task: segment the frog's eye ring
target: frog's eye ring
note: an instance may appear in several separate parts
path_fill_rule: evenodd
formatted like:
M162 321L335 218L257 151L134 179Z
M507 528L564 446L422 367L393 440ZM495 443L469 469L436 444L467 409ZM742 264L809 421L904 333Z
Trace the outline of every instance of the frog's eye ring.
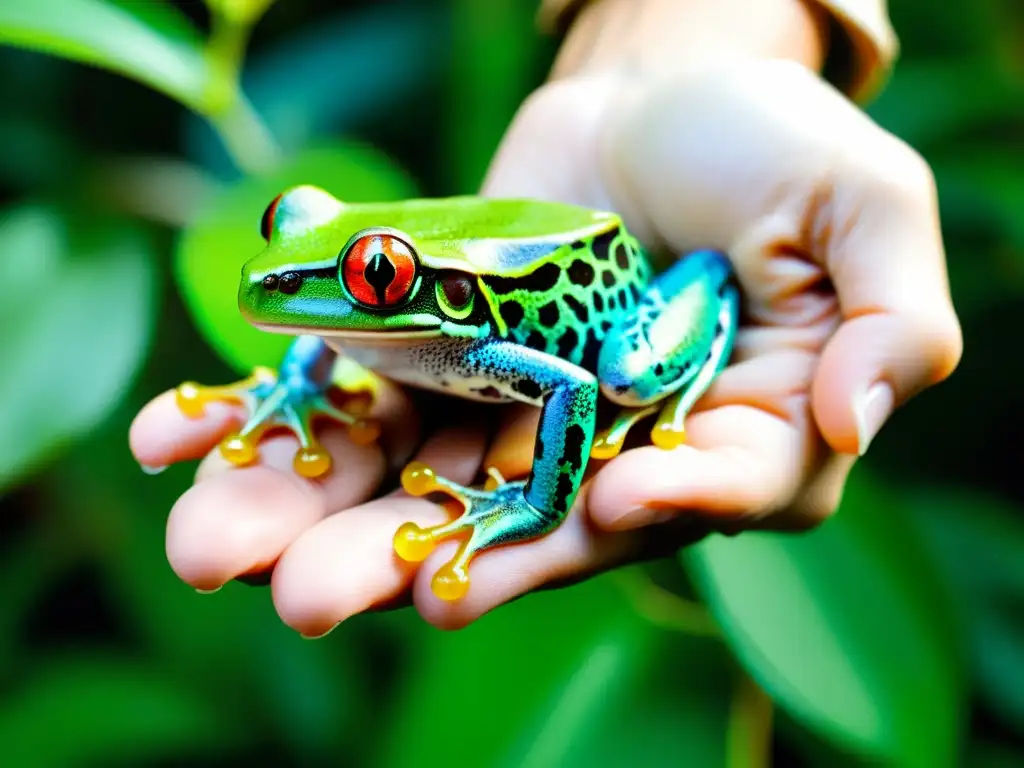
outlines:
M274 198L267 207L262 215L260 222L260 233L264 240L269 244L273 230L275 216L283 195L283 193Z
M410 245L398 237L388 233L369 233L355 239L343 255L341 261L341 277L348 292L360 303L370 307L380 308L394 306L403 301L412 289L417 273L416 254Z

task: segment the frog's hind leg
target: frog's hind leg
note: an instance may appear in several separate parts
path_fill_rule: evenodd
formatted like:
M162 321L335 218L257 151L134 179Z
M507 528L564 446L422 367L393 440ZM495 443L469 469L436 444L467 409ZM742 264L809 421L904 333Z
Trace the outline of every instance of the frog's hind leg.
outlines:
M592 456L601 459L613 458L620 451L630 430L641 420L661 411L651 434L652 443L663 449L675 448L685 441L685 417L729 361L738 325L739 293L733 279L732 268L724 254L716 251L697 251L678 262L652 282L641 298L634 313L617 327L611 330L602 347L598 365L598 375L604 394L611 400L625 406L610 426L595 438Z
M329 393L333 386L353 395L374 394L376 385L372 375L336 355L322 340L314 336L299 336L290 346L281 362L280 374L269 368L258 366L248 378L227 386L202 386L193 382L185 382L177 388L177 403L182 412L192 418L200 416L206 403L220 401L240 403L247 409L247 422L239 431L227 436L220 444L221 454L234 465L244 467L257 459L257 444L269 429L283 428L293 432L300 444L293 461L294 470L303 477L315 478L330 470L332 462L329 453L315 437L315 422L322 418L346 426L353 441L362 444L372 443L379 434L379 426L374 422L362 419L359 413L340 408L331 401Z
M598 384L589 372L558 358L506 341L487 341L471 347L460 360L452 362L472 375L491 381L520 401L542 406L541 421L535 444L533 465L527 481L507 482L493 469L483 489L468 488L436 475L429 467L418 463L408 465L401 476L404 490L419 497L439 490L456 500L462 508L462 514L446 524L424 529L413 523L405 523L396 532L392 544L397 555L408 562L422 562L439 542L454 537L463 538L456 555L435 574L432 583L433 592L444 600L459 600L469 588L469 564L475 555L490 548L534 539L555 530L569 512L582 482L593 434Z

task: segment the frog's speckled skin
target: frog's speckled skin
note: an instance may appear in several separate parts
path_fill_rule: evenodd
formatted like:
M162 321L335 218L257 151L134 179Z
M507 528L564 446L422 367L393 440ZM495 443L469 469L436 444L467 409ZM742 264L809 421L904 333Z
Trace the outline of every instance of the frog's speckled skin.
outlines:
M666 449L683 442L683 418L729 359L737 325L739 296L728 260L716 251L696 251L654 278L645 252L614 215L556 203L468 198L347 206L315 187L297 187L273 201L262 220L268 247L245 266L239 290L239 307L250 322L268 330L300 334L282 364L282 380L275 385L264 371L258 409L244 431L224 443L225 454L239 463L251 462L259 435L272 420L292 426L302 444L296 460L297 471L313 477L329 469L330 459L312 437L311 419L318 414L346 424L365 440L374 430L355 415L335 407L324 398L325 380L293 375L334 365L334 381L341 389L374 391L369 369L401 382L478 400L527 402L543 408L532 470L525 482L507 483L494 472L485 490L467 489L435 476L427 466L410 465L402 482L412 494L443 490L463 502L466 513L449 524L425 531L408 523L396 533L395 550L406 560L422 560L439 539L463 531L470 532L455 558L434 577L435 593L454 600L468 589L468 563L475 553L496 545L527 540L554 529L572 507L590 456L607 458L617 453L628 430L642 417L662 410L651 439ZM626 409L616 423L594 442L598 391ZM179 400L192 410L205 399L254 391L251 381L233 389L186 389Z

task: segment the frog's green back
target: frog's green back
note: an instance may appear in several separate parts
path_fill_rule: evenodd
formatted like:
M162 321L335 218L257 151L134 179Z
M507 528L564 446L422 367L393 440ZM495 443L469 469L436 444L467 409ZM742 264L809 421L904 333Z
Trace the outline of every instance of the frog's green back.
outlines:
M535 268L537 259L569 242L591 238L619 227L619 218L613 214L557 202L511 199L495 199L465 196L448 198L411 200L400 203L346 204L334 222L340 234L351 234L370 227L390 227L406 233L414 240L421 259L425 265L437 268L457 268L477 274L516 275Z

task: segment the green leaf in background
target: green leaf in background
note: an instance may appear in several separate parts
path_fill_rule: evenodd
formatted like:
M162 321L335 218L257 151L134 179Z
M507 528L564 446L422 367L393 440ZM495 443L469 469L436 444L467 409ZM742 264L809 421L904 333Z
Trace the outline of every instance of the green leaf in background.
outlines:
M903 493L907 508L922 538L940 565L943 581L957 597L957 606L968 632L973 671L981 694L995 715L1005 724L1024 735L1024 510L989 493L963 488L907 488Z
M107 416L131 384L143 360L156 308L151 243L137 227L123 221L103 221L86 214L71 221L52 208L28 206L0 212L0 273L5 275L5 299L0 305L0 357L4 362L4 374L0 379L0 492L60 446L91 430Z
M566 765L651 767L670 765L714 766L723 764L729 703L729 665L723 646L715 640L697 639L655 627L637 613L615 581L621 574L610 574L563 590L533 594L501 609L456 633L429 632L411 643L407 684L383 734L384 753L373 765L406 768L437 765L536 768Z
M77 654L73 660L52 660L38 664L37 671L18 688L10 692L0 713L0 743L10 764L43 768L106 764L116 757L119 764L136 764L141 760L150 762L155 758L185 757L199 753L213 756L243 741L246 726L236 714L182 688L171 669L160 673L151 666L126 660Z
M444 4L413 2L392 2L326 16L284 38L274 40L247 58L241 84L253 107L284 151L297 152L319 137L344 134L378 120L408 120L412 126L419 121L407 103L438 74L445 60L435 54L447 47L450 25ZM220 140L207 121L191 114L187 119L184 148L192 159L223 178L236 178L240 175Z
M747 533L731 538L716 535L683 552L682 558L742 664L775 701L799 722L833 742L839 748L868 759L905 767L938 768L957 765L963 724L961 675L955 624L910 526L900 520L901 506L860 469L852 474L838 515L807 535Z
M198 33L189 31L181 16L168 4L154 2L133 4L140 7L130 9L126 3L116 3L103 0L31 0L31 2L5 2L0 5L0 43L18 46L106 69L137 80L194 109L200 109L209 86L210 72Z
M344 201L396 200L416 195L415 184L405 172L385 155L369 147L350 143L339 143L308 150L287 161L271 175L248 178L228 188L209 202L201 217L186 229L179 240L176 255L176 273L183 296L200 330L219 355L240 372L248 373L254 365L276 366L289 342L289 337L260 331L249 325L240 315L237 304L237 289L242 265L266 246L258 231L259 219L269 202L286 187L299 184L319 185Z
M179 684L210 706L243 719L250 734L247 743L271 744L284 749L303 765L338 752L358 726L353 719L363 716L358 705L370 684L357 644L343 633L336 633L331 643L311 643L283 624L275 611L269 591L232 583L216 594L201 595L177 578L164 556L167 513L190 480L187 468L174 466L159 476L144 476L124 447L124 435L134 408L129 408L97 435L97 446L78 446L54 471L53 486L62 490L45 498L57 530L67 531L101 570L105 596L116 605L159 669L172 669Z

